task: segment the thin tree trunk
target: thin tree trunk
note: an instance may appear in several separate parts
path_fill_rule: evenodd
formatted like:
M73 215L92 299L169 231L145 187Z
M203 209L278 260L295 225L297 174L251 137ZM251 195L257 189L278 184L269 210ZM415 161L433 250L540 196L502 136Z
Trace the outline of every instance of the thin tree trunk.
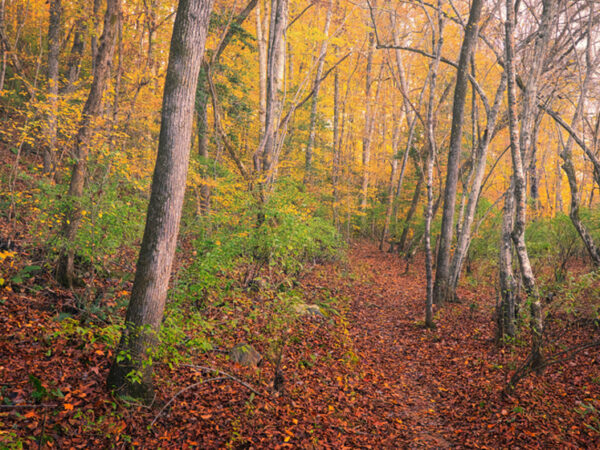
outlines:
M230 42L235 32L249 16L258 3L258 0L250 0L244 9L232 20L214 52L210 62L205 62L201 68L199 78L199 85L196 96L196 107L198 142L198 153L202 160L202 168L201 176L206 179L209 175L207 166L209 162L208 143L208 119L207 110L210 93L208 83L208 72L217 63L225 49ZM202 182L200 184L200 193L199 212L202 216L208 214L210 207L210 200L211 192L209 184Z
M97 36L98 30L98 17L100 10L102 0L93 0L92 19L93 26L91 40L91 46L92 68L92 73L95 73L95 67L98 51L98 40Z
M543 362L542 349L542 339L543 325L540 296L536 284L528 254L525 238L526 214L526 184L523 159L530 144L530 136L534 110L537 100L537 85L541 71L541 66L549 38L549 28L553 7L553 0L544 0L542 16L536 41L528 87L523 100L523 108L521 118L521 132L519 136L516 94L516 77L514 63L514 42L513 29L515 22L513 0L506 0L507 19L505 24L506 30L506 64L509 124L515 199L515 219L512 236L520 266L520 270L525 290L530 302L530 326L532 334L531 363L532 368L540 367Z
M118 120L121 91L122 78L124 69L123 66L123 16L121 10L117 17L117 54L118 62L116 70L114 85L114 92L112 108L110 120L109 144L109 153L112 154L117 138L116 131L118 127Z
M387 206L383 230L380 242L379 249L383 251L385 242L387 240L392 213L393 209L396 175L398 167L398 159L396 158L400 137L400 128L399 121L395 122L392 140L392 152L391 171L388 191Z
M436 273L434 289L434 302L439 305L443 304L448 298L452 290L450 280L450 248L452 243L458 179L458 172L461 152L465 105L468 88L469 63L477 41L480 17L483 4L483 0L472 0L471 8L460 53L455 86L452 116L452 121L444 196L444 202L440 238L439 252L437 256Z
M53 169L57 141L58 119L58 98L59 76L59 63L61 24L62 9L61 0L52 0L50 3L50 13L48 33L48 63L47 67L48 97L48 112L46 116L45 133L45 143L43 155L43 174L49 174Z
M132 293L126 316L126 325L108 377L108 386L117 388L121 393L149 401L153 399L152 369L151 358L154 353L162 319L177 239L183 204L189 160L195 93L205 45L212 5L212 0L180 0L174 26L164 91L159 145L145 230L140 251Z
M259 183L259 191L260 201L263 202L265 193L264 188L271 178L277 144L279 119L281 115L282 101L279 91L282 87L283 80L285 73L285 31L287 26L288 12L288 0L272 0L269 28L269 35L267 57L267 66L265 124L265 131L254 157L254 163L255 171L261 174L266 181Z
M506 77L503 75L500 85L497 90L494 104L487 118L486 128L477 149L474 162L473 180L471 186L469 194L464 218L458 234L457 245L452 259L450 281L450 290L448 294L448 298L452 299L456 297L456 290L462 269L469 247L471 240L471 231L479 199L487 161L487 154L490 142L495 134L496 123L503 96L506 86Z
M556 181L555 186L555 206L554 210L555 216L560 212L563 213L562 189L562 174L560 170L560 164L557 160L556 164L556 168L555 177Z
M364 124L362 144L362 175L360 199L360 211L366 215L368 197L369 169L372 134L373 127L372 124L373 118L372 109L371 90L373 82L373 56L376 44L374 34L370 32L369 37L367 59L365 93L365 107Z
M320 49L318 58L314 84L314 93L312 99L309 128L309 138L306 149L305 162L304 185L310 185L312 180L312 169L313 152L315 144L316 132L316 126L318 99L321 83L321 79L323 71L327 50L329 38L329 31L333 10L333 0L329 0L328 8L323 33L324 37Z
M559 155L563 161L562 167L567 177L571 195L570 208L569 215L574 226L582 240L594 265L600 267L600 250L596 244L593 237L589 232L581 220L579 215L580 203L580 196L575 168L573 162L572 149L574 142L574 137L570 134L565 145L563 142L562 137L559 130L559 138L563 148ZM572 118L570 127L574 130L584 111L584 104L589 85L594 76L595 65L588 58L585 76L580 89L579 98ZM588 46L592 45L588 38Z
M339 190L338 188L339 180L341 143L340 134L340 100L339 71L336 67L334 74L334 113L333 134L332 151L333 149L332 162L332 193L333 197L332 202L332 209L333 223L336 228L339 226L339 210L338 206L339 200Z
M86 103L83 109L81 122L73 147L72 154L74 161L68 194L69 208L64 217L62 232L64 243L59 260L57 271L57 280L66 287L72 287L74 279L74 266L75 250L73 246L81 218L81 201L83 194L87 165L88 147L92 132L93 120L101 115L103 94L108 80L115 44L115 38L117 31L117 16L120 12L121 0L108 0L105 16L103 33L100 39L95 66L94 77Z
M527 169L527 176L529 181L530 203L534 217L536 216L540 207L539 190L538 152L537 140L543 116L544 115L540 112L534 124L531 143L531 151L529 159L530 159Z
M0 93L4 88L6 68L6 52L5 45L0 41ZM0 0L0 35L5 36L5 0Z
M256 8L256 19L257 41L259 60L259 108L260 134L259 138L262 139L265 131L266 121L267 81L267 54L268 50L267 43L268 9L267 3L265 3L261 0ZM261 5L264 5L264 10L261 14Z
M426 284L425 319L425 326L429 328L435 328L435 324L433 320L433 259L431 243L431 226L433 219L433 170L437 151L434 130L434 100L437 76L441 57L441 51L443 43L443 22L441 12L438 10L438 31L437 44L434 37L434 49L435 58L431 64L430 74L429 97L427 112L426 127L426 132L428 144L428 153L426 163L426 173L427 203L425 211L425 230L424 234L426 258ZM432 34L435 34L432 23ZM437 7L441 7L440 0Z
M85 41L84 37L87 29L87 22L83 19L79 19L73 28L75 28L73 40L67 66L66 78L67 82L60 91L61 94L68 94L74 92L77 86L77 82L80 76L81 64L85 48Z
M418 179L412 198L411 204L404 221L403 231L402 231L398 246L398 252L404 252L406 248L406 244L412 220L416 212L418 205L423 185L424 179L424 171L419 169L419 175Z

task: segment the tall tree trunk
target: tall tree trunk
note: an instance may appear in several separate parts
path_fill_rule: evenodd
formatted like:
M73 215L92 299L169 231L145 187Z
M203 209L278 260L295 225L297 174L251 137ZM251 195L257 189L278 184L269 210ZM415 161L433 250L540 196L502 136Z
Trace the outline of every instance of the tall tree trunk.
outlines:
M338 186L339 182L340 162L341 145L340 130L340 95L339 74L339 70L337 67L334 72L334 121L333 125L332 160L332 209L333 223L336 228L339 226L339 190Z
M43 155L43 173L47 174L52 172L54 164L54 155L56 150L58 122L58 98L59 76L59 63L61 24L62 9L61 0L51 0L49 10L50 14L48 32L48 56L47 60L48 106L48 112L46 116L45 133L45 143Z
M572 149L574 142L574 137L570 133L567 141L559 155L563 161L562 167L567 177L571 195L570 208L569 215L574 226L582 240L594 265L600 267L600 250L596 244L593 237L589 232L579 216L580 202L580 194L578 189L576 171L573 162ZM596 67L590 56L592 41L588 36L586 66L586 71L580 89L579 98L577 102L575 111L572 118L570 128L574 131L584 111L585 98L590 84L593 80ZM563 144L562 135L559 134L561 144ZM557 174L560 179L560 172Z
M88 147L92 132L93 120L101 115L102 105L102 99L109 75L115 46L115 38L117 31L117 17L120 12L121 0L108 0L104 23L104 29L99 44L95 66L94 76L88 97L83 109L81 122L75 140L72 151L74 161L68 194L69 208L64 217L62 232L64 243L58 263L57 274L58 281L65 286L72 287L74 279L74 266L75 250L73 246L81 218L81 201L83 194L87 165Z
M316 126L318 99L321 83L321 79L323 71L327 50L329 38L329 31L333 10L333 0L329 0L328 8L323 33L324 37L320 47L314 84L309 127L309 138L306 149L305 162L304 185L310 185L312 180L312 170L313 150L315 145L316 131Z
M530 359L531 367L540 367L543 361L542 350L542 339L543 325L540 296L536 284L528 254L525 238L526 214L526 184L523 160L530 145L534 108L537 103L537 85L541 72L541 68L549 38L549 28L554 4L552 0L543 0L543 10L535 46L530 75L523 101L523 108L521 116L521 134L518 129L519 119L517 111L513 28L515 24L515 16L513 0L506 0L506 61L509 124L515 199L515 218L512 237L519 263L522 278L525 290L530 302L530 326L532 334L532 343Z
M505 201L503 209L503 216L501 228L501 235L499 257L499 273L500 295L500 303L497 309L498 340L506 336L511 337L515 337L516 331L515 327L516 313L516 283L513 270L512 249L512 233L514 222L514 214L515 210L514 201L514 183L511 176L510 186L505 195Z
M205 169L209 161L208 144L208 121L207 110L210 93L208 83L208 72L217 62L238 29L249 16L258 3L258 0L250 0L246 6L233 20L214 51L213 55L209 62L205 62L201 68L196 96L196 107L198 142L198 154L202 159L203 169L201 174L203 178L209 177L208 170ZM200 183L200 214L204 215L208 213L210 209L210 197L211 193L210 186L206 183Z
M6 52L5 45L0 41L0 93L4 88L6 68ZM0 36L5 36L5 0L0 0Z
M269 27L268 49L267 53L265 127L264 133L254 156L254 164L255 170L266 181L259 183L259 196L261 202L265 200L265 186L270 183L277 143L279 119L281 115L282 101L279 91L282 87L283 80L285 73L285 31L287 26L288 12L288 0L272 0Z
M471 240L471 232L479 199L487 161L487 156L489 145L495 133L496 123L503 96L506 86L506 78L504 74L497 90L495 100L492 108L488 115L487 120L486 128L477 148L473 163L474 167L473 178L469 194L464 217L462 224L458 233L457 245L452 259L450 281L450 285L448 295L451 299L456 297L456 290L464 262L466 258Z
M268 11L268 4L262 0L260 1L256 9L256 19L257 41L259 60L259 108L260 134L259 138L262 139L265 131L266 119L267 79L267 54L268 50L267 35L268 20L269 16ZM263 11L261 14L261 4L263 7Z
M459 58L453 104L451 134L449 148L442 220L440 235L439 251L437 256L436 275L434 289L434 303L443 304L451 293L450 272L450 248L452 244L459 166L461 151L465 104L468 88L469 65L472 52L476 45L483 0L472 0L470 11Z
M91 40L91 46L92 68L92 73L95 73L96 61L99 47L97 35L98 31L98 17L100 10L102 0L93 0L92 15L92 22L93 26Z
M530 202L533 215L537 216L540 205L538 159L538 151L537 140L543 116L541 110L534 122L529 160L529 164L527 166L527 177L529 182Z
M196 99L196 111L197 123L198 145L199 155L201 159L201 176L206 179L209 174L207 165L209 161L208 140L208 116L207 112L209 94L208 89L202 87L207 81L206 66L200 70L199 84L201 87L197 90ZM210 207L210 185L204 182L200 182L200 214L204 215L208 214Z
M154 352L162 319L177 239L183 204L189 160L195 95L207 34L213 0L180 0L174 26L164 91L159 144L145 229L136 270L136 274L126 318L126 325L108 377L108 385L116 388L122 393L149 401L153 398L152 366L149 360ZM138 376L133 378L128 376L132 372Z
M394 46L396 46L395 53L396 68L397 68L400 87L402 92L403 101L406 123L409 131L403 156L400 172L394 197L392 216L395 223L397 219L397 213L406 169L411 148L412 148L417 120L418 118L416 113L410 113L411 109L411 104L408 97L409 91L401 56L400 42L397 30L396 15L392 16L392 31ZM418 101L416 107L417 111L421 109L423 97L426 89L426 83L420 92Z
M67 64L66 79L66 84L61 88L60 92L63 94L68 94L74 92L77 86L77 82L79 78L81 69L81 63L85 48L85 41L84 37L87 30L87 21L83 19L79 19L74 26L74 35L70 53Z
M435 58L431 64L430 71L429 96L427 111L426 128L426 132L428 144L428 152L426 162L426 174L427 202L425 212L425 230L424 234L426 258L426 284L425 317L425 326L429 328L435 328L435 324L433 320L433 306L434 302L433 291L433 259L431 243L431 226L434 214L433 197L433 171L437 152L434 129L435 120L434 115L434 100L437 77L443 42L443 19L440 11L438 11L438 31L437 44L433 38ZM432 24L432 34L436 35ZM441 1L438 1L438 7L441 7Z
M360 199L360 211L365 215L366 211L368 199L369 168L371 149L371 144L373 127L372 125L373 119L371 94L371 90L373 82L373 56L376 44L374 34L370 32L369 37L367 59L365 93L365 107L364 124L362 144L362 175Z

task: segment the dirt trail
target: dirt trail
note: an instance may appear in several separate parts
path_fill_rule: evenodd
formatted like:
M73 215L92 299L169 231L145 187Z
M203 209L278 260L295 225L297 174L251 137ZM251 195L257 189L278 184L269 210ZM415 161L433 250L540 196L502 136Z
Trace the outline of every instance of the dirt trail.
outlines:
M427 344L424 340L421 315L425 293L424 284L415 271L405 272L405 263L397 256L384 254L372 246L356 247L351 252L350 263L358 274L364 278L345 291L352 301L349 317L350 324L349 331L359 359L360 371L366 376L362 382L372 384L373 388L364 390L365 401L372 406L374 415L381 420L381 443L390 445L440 447L447 447L451 445L443 436L444 428L435 398L425 380L425 375L428 370L428 359L423 349Z

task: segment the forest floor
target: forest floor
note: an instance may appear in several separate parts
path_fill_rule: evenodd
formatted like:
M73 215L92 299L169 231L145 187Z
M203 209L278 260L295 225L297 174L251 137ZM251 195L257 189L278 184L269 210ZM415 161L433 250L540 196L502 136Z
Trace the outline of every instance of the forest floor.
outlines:
M502 448L597 447L600 443L600 358L594 348L561 365L552 366L543 376L532 375L523 380L512 397L502 397L501 392L516 363L527 354L526 342L504 350L493 343L492 298L482 289L461 290L461 302L447 305L437 315L437 331L425 330L422 325L424 285L422 261L416 261L407 273L401 259L363 243L352 245L347 263L316 265L302 281L301 289L307 299L319 299L324 291L340 300L327 319L303 319L290 328L281 366L285 381L282 393L271 393L274 363L268 360L259 368L248 368L229 361L221 351L198 354L192 363L221 369L255 389L258 396L238 381L204 373L187 365L171 368L164 364L157 365L157 400L151 408L130 403L109 394L104 384L112 353L88 328L66 330L59 320L61 305L69 304L71 294L49 287L35 294L26 289L0 290L0 447L40 445L58 448L195 448L441 448L445 447ZM219 307L209 308L205 314L218 321L236 314L239 325L223 343L252 339L248 332L262 327L250 312L261 306L247 302L224 312ZM266 340L252 343L267 354ZM177 393L170 406L161 409Z

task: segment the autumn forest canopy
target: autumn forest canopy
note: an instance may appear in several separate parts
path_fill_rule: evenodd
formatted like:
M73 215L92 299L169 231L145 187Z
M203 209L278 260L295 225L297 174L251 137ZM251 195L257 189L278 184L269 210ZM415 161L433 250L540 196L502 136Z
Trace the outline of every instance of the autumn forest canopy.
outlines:
M130 448L290 448L596 447L600 442L600 4L587 0L0 0L0 448Z

